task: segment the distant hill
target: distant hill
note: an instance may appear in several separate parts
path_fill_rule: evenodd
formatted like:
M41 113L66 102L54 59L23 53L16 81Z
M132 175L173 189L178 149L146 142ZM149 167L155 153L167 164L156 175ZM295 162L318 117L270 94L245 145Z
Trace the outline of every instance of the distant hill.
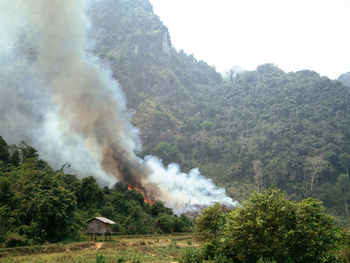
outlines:
M229 79L234 76L240 73L242 73L248 71L239 66L232 66L231 68L225 71L221 72L222 77L225 79Z
M315 72L306 70L288 74L271 64L259 66L256 71L242 72L229 81L225 80L208 64L173 48L168 30L154 13L148 0L101 0L91 9L92 23L92 34L96 43L96 53L111 66L115 77L121 84L126 94L130 107L135 109L134 124L140 129L144 148L140 154L154 154L162 158L165 163L178 162L185 171L198 166L203 174L211 178L220 185L225 186L232 197L240 199L245 198L252 190L265 188L272 184L286 190L289 197L299 200L309 196L320 198L331 211L338 215L345 215L344 203L349 197L341 189L340 174L345 173L350 164L347 158L350 156L350 88L340 83L321 76Z
M344 84L345 85L349 87L350 87L350 72L346 72L348 73L345 73L339 76L337 80Z

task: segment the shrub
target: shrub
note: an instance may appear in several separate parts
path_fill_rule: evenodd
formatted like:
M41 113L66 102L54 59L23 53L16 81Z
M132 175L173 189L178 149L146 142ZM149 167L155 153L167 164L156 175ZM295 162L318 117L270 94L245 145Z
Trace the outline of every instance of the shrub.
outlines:
M201 263L203 262L203 258L202 255L198 249L191 248L187 248L182 254L182 256L179 262L182 263Z
M118 257L116 261L118 263L122 263L126 262L126 259L123 257Z
M215 257L216 252L217 248L217 245L211 242L210 243L206 243L203 247L203 257L206 259L214 259Z
M222 235L224 227L225 219L225 215L221 206L219 203L215 203L214 205L203 209L199 217L197 217L195 222L194 229L195 230L194 235L197 241L207 242L218 243Z
M96 263L106 263L105 257L101 254L97 254L96 257Z
M261 256L257 262L258 263L277 263L277 261L269 259L265 259L262 257Z
M214 262L227 262L231 259L235 262L256 262L263 263L276 261L285 263L320 262L338 263L339 258L330 254L338 249L344 240L343 232L335 224L334 218L326 214L325 210L320 201L310 198L297 203L285 199L283 192L273 187L262 193L255 193L240 207L226 215L214 206L204 210L196 222L195 235L198 240L210 242L203 249L205 258L214 258ZM217 218L226 221L222 228ZM221 219L222 215L226 218Z
M341 256L339 255L335 255L330 253L326 255L320 259L320 263L342 263L343 261Z
M22 236L17 233L13 232L10 232L7 236L5 242L5 246L9 248L10 247L24 246L27 245L26 238L27 237Z

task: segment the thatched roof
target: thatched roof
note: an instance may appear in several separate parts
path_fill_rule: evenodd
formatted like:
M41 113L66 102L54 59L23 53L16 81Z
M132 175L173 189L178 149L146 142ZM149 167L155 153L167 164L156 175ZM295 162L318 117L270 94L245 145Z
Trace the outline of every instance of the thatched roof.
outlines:
M96 219L104 223L109 224L116 224L115 222L111 220L104 217L95 217L93 218L92 218L86 221L86 223L88 223L94 219Z

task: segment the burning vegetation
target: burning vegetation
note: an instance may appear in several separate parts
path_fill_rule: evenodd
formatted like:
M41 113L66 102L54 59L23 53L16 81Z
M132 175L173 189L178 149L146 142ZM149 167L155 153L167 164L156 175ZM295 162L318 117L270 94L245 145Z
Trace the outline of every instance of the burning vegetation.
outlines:
M26 113L25 118L34 117L42 122L29 126L34 127L29 136L35 135L33 139L39 147L39 152L45 156L54 156L55 162L71 164L71 168L82 177L92 174L101 185L113 186L117 182L123 182L144 195L145 202L153 204L155 200L159 200L179 214L195 209L199 206L207 206L217 202L234 206L235 202L227 196L223 188L219 188L210 180L200 175L199 169L194 169L184 174L176 163L165 167L160 159L153 156L139 157L137 153L142 149L139 130L130 123L132 116L126 105L125 96L117 81L113 78L114 73L91 52L91 43L88 33L90 25L86 10L88 0L40 0L35 1L13 1L17 16L9 16L8 20L22 19L20 26L11 30L14 43L23 36L29 42L25 44L31 47L33 56L29 57L15 47L6 54L1 54L11 62L15 56L21 59L25 65L20 79L25 81L16 83L19 89L28 91L32 96L24 96L21 100L26 101L33 96L36 100L27 103L39 105ZM9 71L8 78L17 81ZM13 68L18 72L17 63Z
M146 191L140 187L134 186L129 184L128 186L128 190L130 191L135 190L136 192L140 192L144 197L144 202L146 203L150 203L148 204L152 205L156 202L150 199L148 199Z

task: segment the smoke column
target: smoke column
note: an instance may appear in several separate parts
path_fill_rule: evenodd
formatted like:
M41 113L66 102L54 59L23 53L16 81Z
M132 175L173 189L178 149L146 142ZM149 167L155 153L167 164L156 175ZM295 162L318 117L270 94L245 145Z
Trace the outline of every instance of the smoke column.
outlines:
M230 206L236 206L231 198L227 197L223 189L218 189L210 180L200 176L198 169L194 169L188 174L182 173L177 165L172 164L165 168L160 160L151 156L141 159L135 153L141 149L138 129L130 124L131 115L126 106L125 97L117 82L113 79L110 69L103 67L98 58L92 54L86 34L89 23L84 11L87 4L85 0L14 0L9 3L5 0L0 0L0 25L2 29L0 40L0 67L1 123L0 132L10 143L23 138L33 145L49 163L55 166L70 163L81 175L93 174L101 184L113 185L117 181L122 181L139 187L145 191L148 198L164 201L167 206L174 208L178 212L183 212L216 202L220 202Z

